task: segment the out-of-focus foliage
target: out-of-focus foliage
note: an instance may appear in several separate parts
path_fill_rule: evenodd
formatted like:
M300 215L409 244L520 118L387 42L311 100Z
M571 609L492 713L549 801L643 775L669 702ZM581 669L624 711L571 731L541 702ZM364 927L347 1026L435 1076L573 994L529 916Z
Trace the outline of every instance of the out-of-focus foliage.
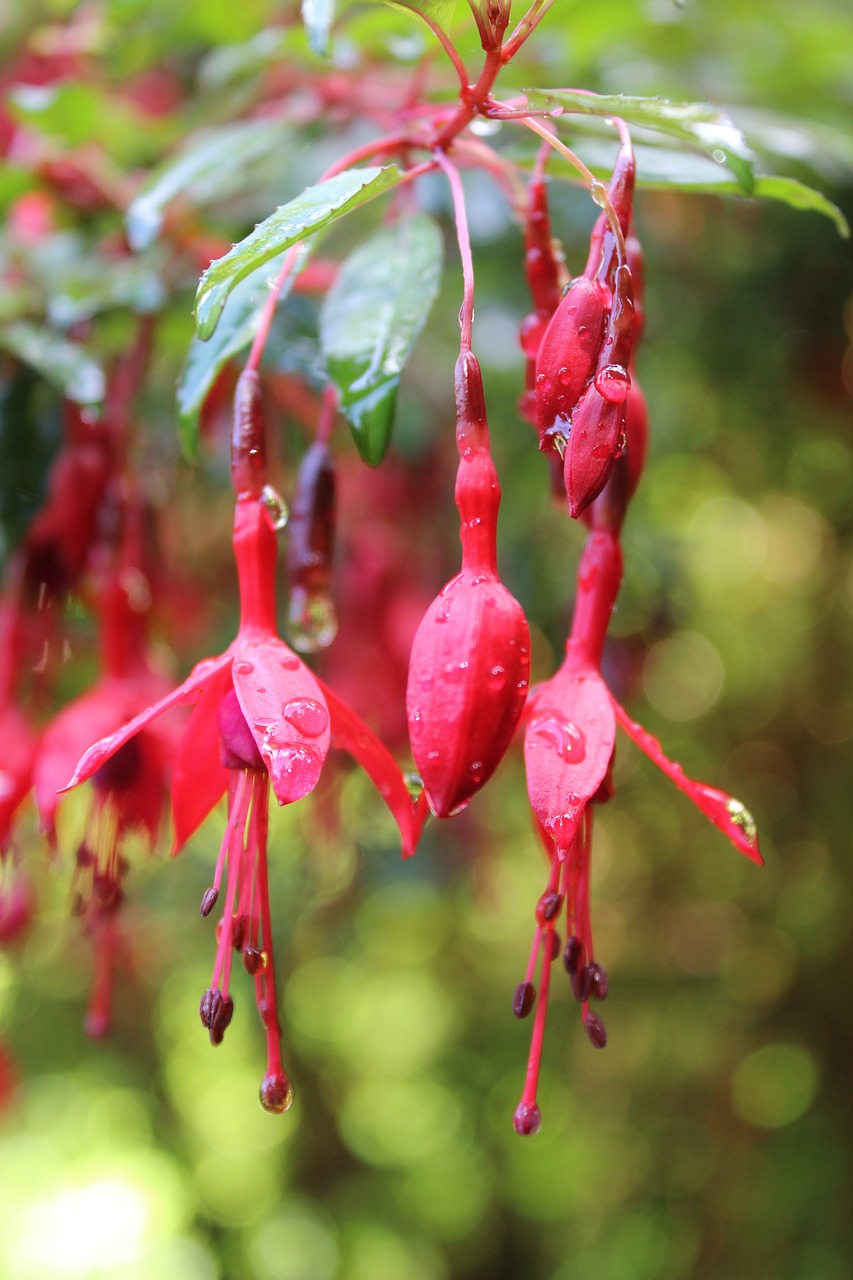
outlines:
M5 1210L0 1272L10 1280L113 1276L137 1280L505 1280L686 1280L691 1277L845 1280L853 1268L849 1231L851 782L853 725L853 442L853 272L849 250L827 218L774 203L665 191L641 194L637 219L646 254L648 328L639 366L651 413L651 460L625 530L626 576L607 654L611 684L687 768L744 798L759 821L767 867L749 866L622 740L618 749L616 799L600 811L593 860L596 946L610 973L607 1050L594 1052L558 979L545 1048L542 1134L522 1141L510 1127L526 1058L526 1029L510 1016L511 991L522 975L543 874L516 755L462 818L430 826L415 860L402 865L389 824L362 774L341 775L332 797L276 815L271 855L288 1060L298 1099L287 1117L268 1117L256 1104L260 1037L244 992L226 1042L214 1052L198 1023L197 1000L208 984L213 932L196 907L210 879L222 824L213 818L174 865L156 858L134 872L129 965L120 978L113 1039L93 1048L80 1029L91 956L67 916L69 873L64 856L48 861L29 816L19 836L41 909L26 938L0 953L0 1198ZM48 239L36 245L5 239L14 286L3 300L0 502L4 549L14 546L37 504L58 436L56 382L88 402L100 367L127 343L132 315L159 312L157 353L141 403L139 453L167 514L169 566L216 599L207 634L187 623L180 660L215 650L232 606L224 448L215 434L194 471L177 463L175 388L193 338L192 304L199 275L172 247L203 230L218 257L364 136L335 120L268 148L237 137L234 123L291 68L319 68L295 9L266 0L54 2L3 11L3 79L10 115L28 123L30 145L0 172L3 208L26 192L55 191L60 162L80 169ZM850 218L851 15L843 2L587 4L558 0L507 79L506 95L532 83L714 103L726 108L766 171L819 186ZM548 502L544 464L514 409L523 374L515 332L525 309L518 229L495 189L477 175L467 183L478 287L475 333L504 493L500 546L505 578L533 621L536 677L551 674L564 630L580 536ZM402 568L433 592L455 567L452 479L423 480L438 442L450 442L459 284L452 247L441 293L400 387L392 464L432 507L428 562L400 514ZM385 67L401 95L431 38L425 26L382 5L345 9L330 44L342 69ZM317 375L317 306L301 295L274 332L268 360L281 371ZM595 210L584 191L553 182L554 226L577 270ZM367 472L353 457L344 479L341 563L353 552ZM91 629L79 609L63 692L78 693L91 666ZM130 206L138 251L106 275L96 269ZM276 444L285 495L303 439L289 421ZM375 650L365 705L384 708L390 655ZM460 3L453 28L464 56L476 66L477 29ZM376 228L366 209L335 236L338 254ZM39 61L59 52L70 61L60 84L40 85ZM448 226L450 205L440 181L427 183L428 210ZM230 163L206 167L199 158L216 128ZM85 364L66 363L58 345L79 342ZM72 800L63 818L69 834L80 817ZM453 91L437 56L430 74Z

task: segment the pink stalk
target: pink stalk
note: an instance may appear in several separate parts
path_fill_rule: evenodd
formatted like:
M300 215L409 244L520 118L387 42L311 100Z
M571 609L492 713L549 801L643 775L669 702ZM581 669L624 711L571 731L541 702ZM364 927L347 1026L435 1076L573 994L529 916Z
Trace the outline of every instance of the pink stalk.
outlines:
M444 172L450 186L453 200L455 221L463 274L463 300L460 312L460 325L461 331L460 352L471 351L473 317L474 311L474 284L473 263L463 188L459 172L442 151L438 149L435 153L435 160Z

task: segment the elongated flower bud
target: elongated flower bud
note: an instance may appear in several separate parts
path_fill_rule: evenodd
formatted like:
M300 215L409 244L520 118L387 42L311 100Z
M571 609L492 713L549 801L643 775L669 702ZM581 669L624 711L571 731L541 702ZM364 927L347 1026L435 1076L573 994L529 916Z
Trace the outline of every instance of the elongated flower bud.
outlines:
M522 608L496 576L496 525L500 491L489 448L479 364L469 351L460 356L456 373L459 462L455 495L461 518L462 571L441 590L421 622L412 647L407 690L407 709L413 754L431 806L437 816L449 816L466 803L494 772L512 737L524 705L529 681L529 632Z
M541 449L558 448L557 436L568 437L572 412L595 371L603 338L609 303L608 291L597 281L582 275L572 282L552 318L541 340L536 362L536 413Z

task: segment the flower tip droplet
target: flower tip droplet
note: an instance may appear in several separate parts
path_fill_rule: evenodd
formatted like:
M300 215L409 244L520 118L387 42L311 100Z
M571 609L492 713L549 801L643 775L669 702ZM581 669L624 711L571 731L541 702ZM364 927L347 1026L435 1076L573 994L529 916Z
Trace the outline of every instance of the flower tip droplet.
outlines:
M282 1114L290 1109L293 1101L293 1088L288 1078L283 1071L268 1072L260 1085L259 1096L260 1103L264 1110L272 1114Z
M513 1117L513 1127L520 1136L529 1136L539 1132L542 1120L541 1112L537 1104L526 1104L522 1102L517 1107Z

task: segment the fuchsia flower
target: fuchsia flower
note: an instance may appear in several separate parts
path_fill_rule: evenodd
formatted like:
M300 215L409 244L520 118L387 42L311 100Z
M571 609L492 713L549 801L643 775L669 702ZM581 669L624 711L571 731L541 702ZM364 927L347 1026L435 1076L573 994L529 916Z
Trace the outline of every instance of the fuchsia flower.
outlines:
M492 775L510 743L523 709L529 682L529 630L520 605L498 579L496 557L496 529L500 490L490 451L479 362L469 349L460 355L456 368L457 442L460 456L455 495L461 518L462 570L442 590L419 626L412 648L407 689L407 707L413 754L432 810L441 818L457 812Z
M177 747L171 780L176 854L227 790L229 813L213 883L202 899L201 915L211 914L225 880L225 901L211 986L202 998L200 1015L214 1045L220 1042L234 1012L230 984L233 951L241 952L244 966L254 979L257 1006L267 1036L267 1070L260 1090L263 1107L278 1113L290 1107L293 1093L281 1061L281 1030L277 1015L267 868L267 830L269 789L282 806L300 800L315 788L331 744L349 750L375 783L400 828L404 856L412 855L425 814L424 805L414 805L399 768L381 742L305 665L277 634L275 592L276 532L262 495L264 467L260 431L260 395L257 374L246 370L237 386L232 464L237 494L233 538L239 585L241 619L237 637L223 654L199 663L180 687L89 748L80 760L65 790L92 777L171 706L198 699Z
M666 759L658 742L628 717L611 695L599 672L606 630L621 581L622 563L617 527L595 527L612 516L611 496L606 489L593 510L594 520L581 557L573 625L562 666L554 676L531 692L526 716L525 757L529 797L549 865L548 881L536 909L536 930L525 979L516 989L513 1007L517 1017L525 1017L536 1007L526 1081L513 1123L520 1134L536 1133L542 1121L536 1097L549 994L550 968L561 948L556 929L564 911L567 939L562 957L575 998L580 1002L586 1032L594 1047L606 1046L606 1031L600 1016L590 1009L590 999L603 1000L609 987L606 972L595 959L589 906L589 873L594 804L608 801L612 794L611 771L617 722L682 791L726 834L738 850L760 865L762 861L754 822L745 807L725 793L688 778L679 765ZM627 456L609 482L625 493L629 466ZM540 952L542 956L538 996L533 981Z

